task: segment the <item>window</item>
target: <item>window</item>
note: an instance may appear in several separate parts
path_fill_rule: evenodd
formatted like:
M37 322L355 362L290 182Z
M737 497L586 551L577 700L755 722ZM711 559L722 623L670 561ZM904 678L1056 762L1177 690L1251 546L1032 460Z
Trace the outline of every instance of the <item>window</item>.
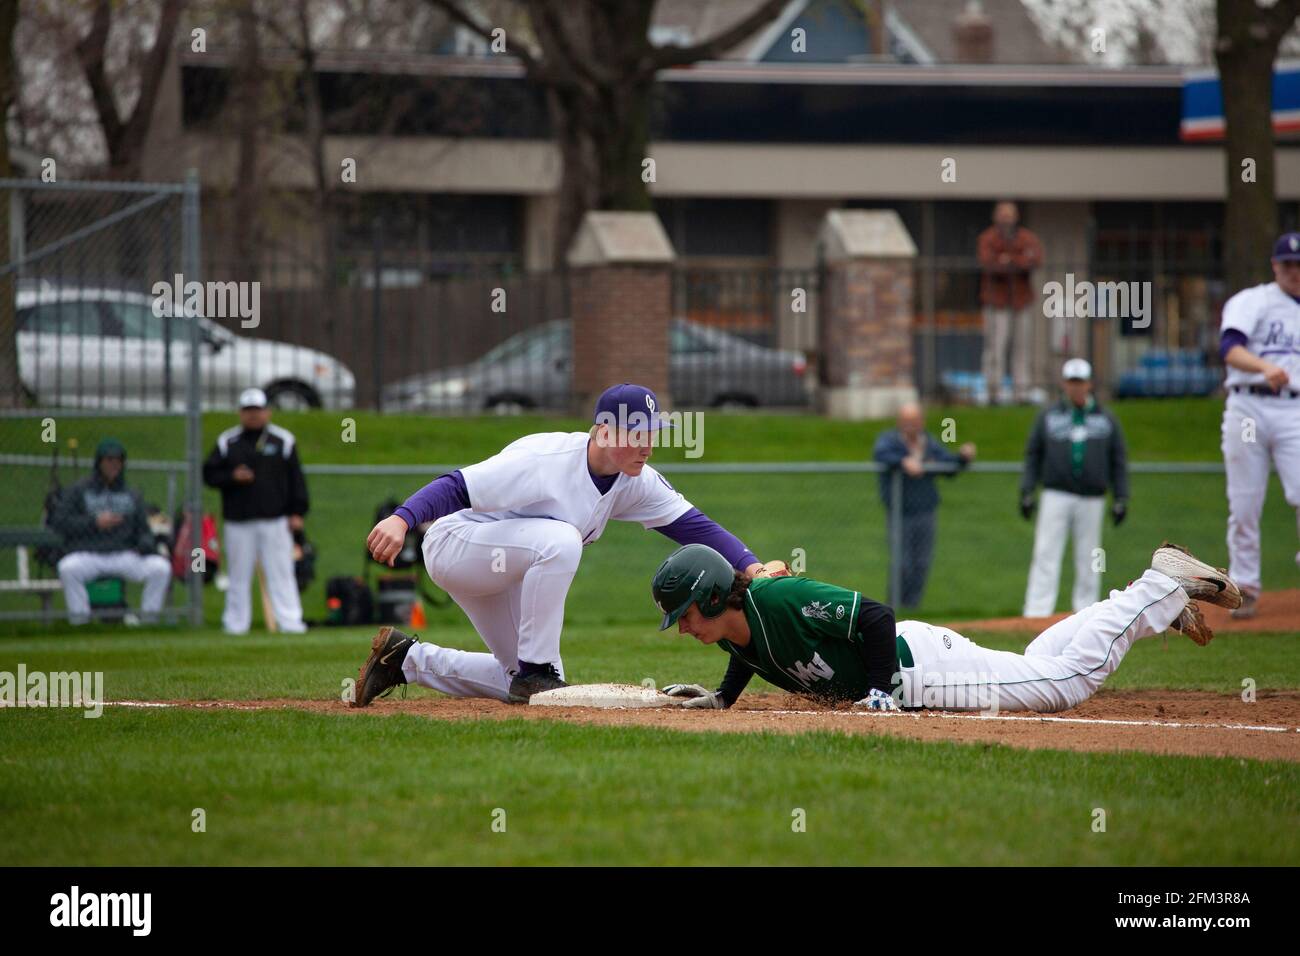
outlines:
M713 346L702 336L693 331L683 323L674 323L670 332L670 352L674 354L699 353L708 353L714 351Z
M122 337L132 340L163 340L165 334L164 327L164 319L154 315L151 306L137 303L115 302L107 302L103 305L121 326ZM172 329L172 337L176 338L176 328Z
M655 202L656 210L677 253L682 256L769 258L772 254L772 202L768 200L732 199L663 199Z
M18 311L18 325L21 331L32 332L42 335L71 335L80 336L104 334L104 325L98 301L72 301L39 304Z

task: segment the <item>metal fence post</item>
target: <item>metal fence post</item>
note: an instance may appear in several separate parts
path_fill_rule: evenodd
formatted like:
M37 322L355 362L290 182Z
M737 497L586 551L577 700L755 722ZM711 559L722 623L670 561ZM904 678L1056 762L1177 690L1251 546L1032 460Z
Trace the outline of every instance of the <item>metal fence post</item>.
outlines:
M901 466L893 470L890 477L891 488L889 516L890 552L889 594L891 607L898 608L901 600L901 560L903 541L902 518L903 478Z
M201 353L202 339L197 315L189 324L189 379L187 387L187 455L188 509L190 514L191 542L202 546L202 476ZM199 242L200 190L197 171L191 168L187 173L182 202L182 262L185 281L199 281L201 268ZM192 627L201 627L203 620L203 576L193 571L192 565L188 576L189 622Z
M383 411L383 353L384 345L383 322L382 245L382 225L379 218L375 218L372 223L373 280L372 297L373 348L374 406L376 411Z

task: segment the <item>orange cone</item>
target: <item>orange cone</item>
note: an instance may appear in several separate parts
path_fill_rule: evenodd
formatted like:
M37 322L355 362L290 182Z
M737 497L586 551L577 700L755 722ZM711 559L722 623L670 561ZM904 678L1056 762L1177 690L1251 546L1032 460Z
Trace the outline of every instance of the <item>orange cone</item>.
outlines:
M425 628L427 622L425 612L422 601L417 599L412 606L410 618L410 629L417 630Z

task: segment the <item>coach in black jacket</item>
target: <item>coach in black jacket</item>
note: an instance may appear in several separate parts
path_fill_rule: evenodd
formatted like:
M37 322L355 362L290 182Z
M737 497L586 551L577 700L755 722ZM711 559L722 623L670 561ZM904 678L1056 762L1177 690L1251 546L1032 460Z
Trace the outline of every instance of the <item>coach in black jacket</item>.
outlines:
M1065 363L1063 370L1065 399L1041 412L1032 427L1026 447L1020 492L1020 508L1026 520L1034 514L1037 484L1043 485L1023 614L1027 617L1046 617L1055 611L1062 557L1067 535L1074 538L1075 572L1072 605L1076 613L1099 600L1101 580L1098 558L1106 492L1112 492L1111 516L1116 526L1125 519L1129 492L1125 441L1118 421L1092 395L1091 365L1078 357Z
M293 531L301 529L310 503L293 433L270 422L271 415L263 390L250 387L240 397L240 425L221 433L203 468L204 483L221 490L228 580L222 628L229 634L246 634L251 624L251 583L255 564L260 563L265 573L265 585L279 631L294 633L306 632L293 566Z

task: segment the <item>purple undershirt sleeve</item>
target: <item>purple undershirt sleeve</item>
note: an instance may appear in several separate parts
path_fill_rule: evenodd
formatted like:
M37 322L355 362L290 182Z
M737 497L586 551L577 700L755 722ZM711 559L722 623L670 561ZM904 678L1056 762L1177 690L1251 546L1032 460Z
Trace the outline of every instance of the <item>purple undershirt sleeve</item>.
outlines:
M1234 347L1238 345L1246 347L1248 342L1247 336L1241 330L1229 328L1223 331L1219 349L1221 358L1226 358L1227 353Z
M434 480L412 495L393 512L404 519L410 528L471 507L467 487L460 471L456 470Z
M758 560L742 541L697 509L693 508L669 524L653 529L681 545L697 543L707 545L720 553L738 570L743 570Z

